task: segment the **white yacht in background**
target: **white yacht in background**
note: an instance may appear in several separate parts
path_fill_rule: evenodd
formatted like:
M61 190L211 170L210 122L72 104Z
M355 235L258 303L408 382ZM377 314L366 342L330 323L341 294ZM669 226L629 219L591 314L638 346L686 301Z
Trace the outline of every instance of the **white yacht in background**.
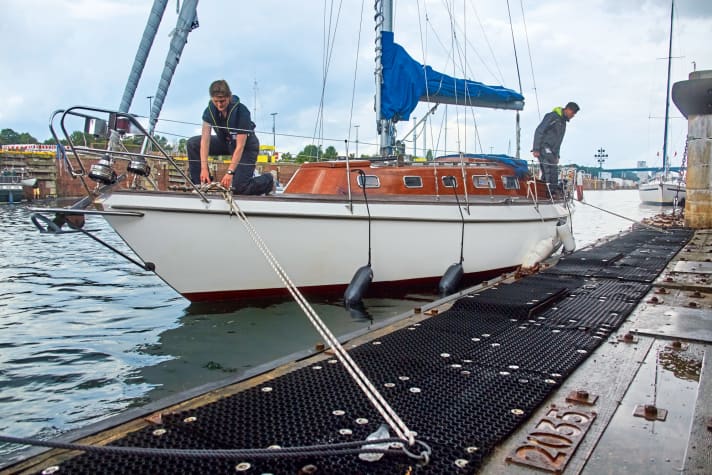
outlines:
M663 146L663 158L662 171L649 181L639 185L639 193L641 202L648 204L663 205L679 205L685 202L686 195L686 187L684 175L678 175L676 179L670 172L669 158L667 155L667 145L669 116L670 94L670 79L672 44L672 33L674 9L674 2L671 7L669 47L668 54L666 100L664 133Z

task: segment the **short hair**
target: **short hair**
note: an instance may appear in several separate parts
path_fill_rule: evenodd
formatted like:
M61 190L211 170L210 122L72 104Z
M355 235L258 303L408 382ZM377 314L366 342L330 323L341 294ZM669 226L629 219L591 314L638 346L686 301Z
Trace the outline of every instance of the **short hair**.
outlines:
M566 104L565 108L567 108L574 111L574 112L578 112L580 109L577 103L573 102L570 102Z
M212 82L209 88L210 97L218 96L229 97L233 97L229 86L226 81L221 79L222 80L217 80Z

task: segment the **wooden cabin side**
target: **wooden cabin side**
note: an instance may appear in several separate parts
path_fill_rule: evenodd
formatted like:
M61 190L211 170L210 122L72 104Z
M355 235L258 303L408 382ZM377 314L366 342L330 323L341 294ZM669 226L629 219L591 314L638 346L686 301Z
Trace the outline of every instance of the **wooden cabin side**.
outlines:
M455 195L464 196L465 192L462 181L462 168L456 163L421 164L408 166L395 166L375 164L369 161L360 160L350 162L348 174L352 193L361 193L361 184L364 179L368 195L377 196L405 195L416 196L430 196ZM501 196L525 198L531 193L540 198L548 198L546 185L537 180L530 191L527 178L517 177L512 168L499 163L487 161L468 161L465 167L467 194L477 196ZM285 187L284 194L336 195L348 195L348 190L346 162L342 161L304 163ZM456 186L453 191L451 183L453 178ZM365 174L363 179L359 170Z

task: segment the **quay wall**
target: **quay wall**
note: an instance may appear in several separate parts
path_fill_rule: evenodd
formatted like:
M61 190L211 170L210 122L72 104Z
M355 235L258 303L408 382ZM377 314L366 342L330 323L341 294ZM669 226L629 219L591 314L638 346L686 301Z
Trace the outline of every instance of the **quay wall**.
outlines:
M712 228L712 93L712 70L691 71L688 80L673 84L673 100L678 108L688 120L687 153L688 166L686 180L686 186L685 225L694 229Z
M70 157L72 169L62 160L57 160L55 152L37 151L4 151L0 153L0 163L3 168L26 168L37 181L37 186L33 189L29 188L23 191L25 200L39 199L72 198L84 196L88 193L85 184L91 191L97 184L87 177L84 182L71 171L78 172L82 169L74 157ZM189 185L181 174L163 159L149 160L151 171L151 177L159 190L187 190ZM258 173L276 171L279 183L286 184L300 165L295 163L257 163ZM222 177L229 165L229 160L211 160L209 165L214 177ZM86 173L100 158L80 155L80 161ZM118 186L127 188L137 179L141 179L143 188L154 188L147 180L129 174L129 179ZM124 160L116 160L113 168L119 176L125 172L128 162ZM188 176L188 163L186 157L174 157L175 161L183 172Z
M687 187L687 196L685 210L685 224L693 229L712 228L712 115L695 115L688 118L688 158Z

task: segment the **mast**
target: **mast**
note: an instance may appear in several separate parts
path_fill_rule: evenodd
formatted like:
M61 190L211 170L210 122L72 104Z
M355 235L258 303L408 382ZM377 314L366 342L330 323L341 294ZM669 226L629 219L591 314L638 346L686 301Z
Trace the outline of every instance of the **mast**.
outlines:
M380 152L383 156L387 155L391 152L393 147L392 134L392 126L389 120L383 118L381 110L381 86L383 82L382 49L382 44L381 33L385 31L391 32L393 27L392 22L392 0L376 0L375 7L376 32L375 49L376 53L375 78L376 87L375 96L375 106L377 117L377 131L380 137Z
M168 0L154 0L154 2L140 43L135 58L122 98L119 108L119 112L128 112L150 51L152 46L166 8Z
M152 46L166 8L168 0L154 0L154 2L140 43L124 90L119 108L119 112L129 112L130 107ZM119 142L119 135L114 131L111 132L108 149L115 149ZM149 122L152 115L151 111L149 111Z
M667 177L669 166L667 158L667 150L668 130L669 116L670 94L671 63L672 53L672 36L673 24L674 4L674 0L671 0L670 28L667 70L667 75L666 98L664 131L663 150L663 172L665 177Z

